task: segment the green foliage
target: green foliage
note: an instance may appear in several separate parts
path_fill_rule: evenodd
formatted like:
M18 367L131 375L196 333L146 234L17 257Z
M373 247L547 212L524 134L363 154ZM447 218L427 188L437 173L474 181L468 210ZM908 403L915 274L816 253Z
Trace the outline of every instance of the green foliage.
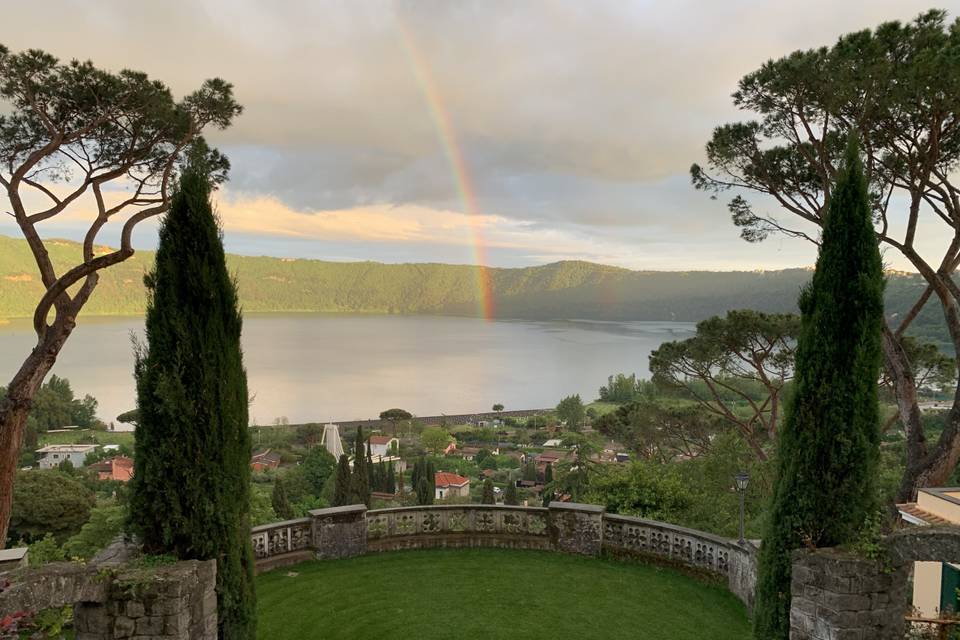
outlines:
M585 502L604 505L608 512L642 517L670 522L679 522L692 501L690 490L672 470L676 468L638 462L628 465L607 465L595 475L584 498Z
M305 477L309 483L313 495L320 496L324 486L328 479L335 471L337 464L337 460L329 452L325 447L315 446L309 450L302 463Z
M352 483L351 472L349 464L349 459L346 454L342 454L339 459L335 479L335 485L334 496L332 502L332 506L345 506L350 504L352 494Z
M561 421L566 423L567 428L573 431L579 431L582 426L585 415L585 407L579 395L575 394L562 399L556 409L557 416Z
M433 462L425 457L421 457L415 463L412 470L411 479L411 483L415 493L418 505L433 505L435 497L435 468Z
M883 321L883 274L880 254L876 243L866 185L855 141L851 139L831 200L812 283L801 295L802 327L796 355L796 388L778 444L778 464L773 501L760 554L755 630L758 640L785 640L789 636L790 552L796 548L833 546L851 542L875 506L874 486L879 446L879 414L877 384L881 363L881 329Z
M171 553L183 559L216 559L218 603L221 637L252 638L255 630L252 545L249 538L251 498L249 460L251 445L248 423L248 392L240 341L242 324L235 285L226 267L220 231L211 208L209 176L205 167L193 166L185 172L160 231L160 239L154 269L144 279L151 294L146 319L146 344L137 356L136 371L139 422L136 429L135 473L131 483L131 523L147 553Z
M443 427L428 427L421 432L420 439L422 444L427 450L435 455L441 454L453 439L451 435Z
M103 423L96 418L98 401L88 394L81 399L75 397L69 380L52 374L47 382L43 384L34 396L27 422L27 429L31 434L24 445L29 447L36 446L36 435L52 429L56 429L66 426L77 426L83 428L104 428ZM0 403L6 395L5 387L0 387Z
M504 409L504 405L500 403L497 403L492 406L492 411L499 413L503 411Z
M124 530L128 516L126 507L115 504L108 504L101 506L97 506L91 511L89 520L82 527L79 532L68 539L63 546L63 551L68 558L90 559L116 539Z
M254 485L251 490L250 495L249 511L251 526L256 526L275 522L279 519L272 506L271 495L269 491L261 485Z
M658 398L645 398L619 407L614 411L599 417L595 426L599 432L625 445L641 458L665 462L680 458L689 459L697 457L710 450L717 434L726 426L720 417L699 405L670 403Z
M642 397L649 396L654 390L651 383L642 379L637 379L636 373L627 376L622 373L614 375L609 376L607 385L603 386L599 389L599 399L604 402L623 404L635 401Z
M89 518L91 510L95 503L93 492L79 480L55 470L18 471L14 485L12 513L9 528L9 537L13 540L23 539L30 542L51 534L61 543L78 531Z
M496 503L494 491L494 486L492 481L490 478L486 478L483 483L481 504L494 504Z
M40 566L47 563L61 561L65 559L64 552L52 534L48 533L28 545L28 561L30 566ZM22 540L19 546L22 546Z
M504 493L504 505L511 505L515 506L520 504L518 493L515 483L511 481L507 486Z
M522 476L523 480L532 481L536 481L538 477L538 471L536 463L531 456L527 463L523 466Z
M271 495L271 503L274 513L282 520L288 520L295 517L294 509L291 504L286 491L285 484L282 478L277 478L274 483L273 489Z
M354 465L351 480L351 500L356 504L366 504L369 509L371 499L370 494L370 479L368 470L367 451L369 448L369 443L364 441L360 427L358 427L356 437L354 441Z

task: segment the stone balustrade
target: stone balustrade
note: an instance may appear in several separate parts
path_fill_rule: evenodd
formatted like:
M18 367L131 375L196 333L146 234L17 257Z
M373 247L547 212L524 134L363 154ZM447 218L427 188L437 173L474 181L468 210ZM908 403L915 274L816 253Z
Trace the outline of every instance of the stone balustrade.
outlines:
M443 547L489 547L519 549L548 550L594 556L606 555L623 559L634 558L667 564L712 575L727 582L731 591L751 608L756 580L756 548L750 543L740 545L735 541L666 523L625 516L606 514L602 506L555 502L547 508L498 505L436 505L393 508L368 511L361 505L311 511L310 517L275 523L254 528L251 534L259 571L300 562L308 558L342 558L372 552Z

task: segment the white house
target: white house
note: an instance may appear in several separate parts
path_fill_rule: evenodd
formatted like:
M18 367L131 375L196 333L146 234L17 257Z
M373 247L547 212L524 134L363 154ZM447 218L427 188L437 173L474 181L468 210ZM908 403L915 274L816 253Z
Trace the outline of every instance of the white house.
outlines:
M74 467L78 468L82 467L87 455L97 449L100 445L92 444L71 444L69 445L50 445L39 449L35 452L39 456L38 465L41 469L51 469L57 467L68 459Z
M913 583L913 606L916 614L922 618L935 619L943 615L951 615L960 610L960 598L957 591L960 586L960 565L952 563L928 562L915 562L914 566ZM960 487L919 488L916 502L896 505L904 522L916 526L937 526L960 525Z
M385 458L391 455L391 451L399 447L399 440L395 437L376 435L369 436L370 456L375 459L380 458Z

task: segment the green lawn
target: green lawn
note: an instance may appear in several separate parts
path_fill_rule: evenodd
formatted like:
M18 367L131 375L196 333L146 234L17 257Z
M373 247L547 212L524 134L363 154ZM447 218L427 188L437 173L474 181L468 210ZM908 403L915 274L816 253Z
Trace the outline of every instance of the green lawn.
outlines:
M114 431L78 430L73 432L55 433L39 433L39 446L67 444L81 444L94 443L102 445L117 444L125 444L133 446L135 434L131 431Z
M655 567L542 552L481 549L394 552L336 561L310 562L265 573L258 577L258 638L265 640L303 639L476 639L499 638L547 639L570 638L627 638L642 640L747 640L750 628L743 605L722 587L703 584L674 571Z

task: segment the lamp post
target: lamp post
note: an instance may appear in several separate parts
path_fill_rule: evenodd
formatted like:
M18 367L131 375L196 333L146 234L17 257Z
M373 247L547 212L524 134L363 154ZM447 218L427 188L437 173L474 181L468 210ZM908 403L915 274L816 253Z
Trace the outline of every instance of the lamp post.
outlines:
M745 529L745 495L749 482L749 475L745 472L740 472L734 477L736 490L739 495L739 543L744 545L745 541L744 527Z

